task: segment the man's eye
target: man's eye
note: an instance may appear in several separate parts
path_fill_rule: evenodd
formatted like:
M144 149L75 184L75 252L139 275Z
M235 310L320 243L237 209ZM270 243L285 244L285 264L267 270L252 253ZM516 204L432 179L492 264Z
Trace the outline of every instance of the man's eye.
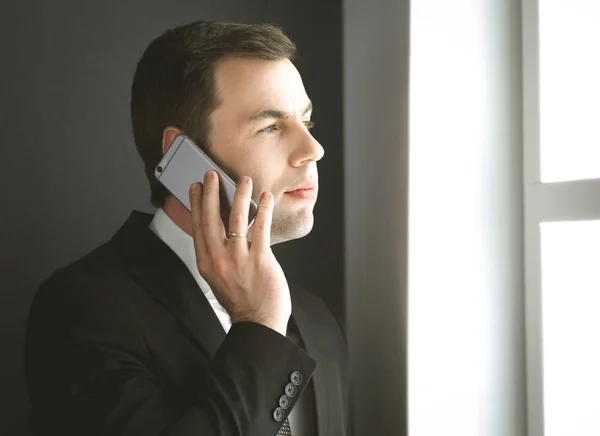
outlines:
M281 129L279 127L277 124L273 124L259 131L261 133L272 133L277 131Z
M316 124L312 121L308 120L309 121L304 121L304 124L308 130L312 129L315 125Z

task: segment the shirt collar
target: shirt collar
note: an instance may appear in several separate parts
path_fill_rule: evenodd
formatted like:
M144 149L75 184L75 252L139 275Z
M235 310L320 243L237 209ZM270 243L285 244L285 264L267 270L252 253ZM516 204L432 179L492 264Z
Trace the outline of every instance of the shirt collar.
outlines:
M196 257L193 238L180 228L166 213L162 208L158 208L150 224L150 228L164 243L168 245L175 254L183 261L205 295L212 293L209 285L203 278L198 271L196 261Z

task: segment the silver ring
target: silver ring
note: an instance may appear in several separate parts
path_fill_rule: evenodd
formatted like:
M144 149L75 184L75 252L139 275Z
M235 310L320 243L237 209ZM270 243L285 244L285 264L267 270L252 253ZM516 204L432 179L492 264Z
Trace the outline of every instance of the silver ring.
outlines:
M231 238L245 238L247 237L247 233L239 233L231 232L227 235Z

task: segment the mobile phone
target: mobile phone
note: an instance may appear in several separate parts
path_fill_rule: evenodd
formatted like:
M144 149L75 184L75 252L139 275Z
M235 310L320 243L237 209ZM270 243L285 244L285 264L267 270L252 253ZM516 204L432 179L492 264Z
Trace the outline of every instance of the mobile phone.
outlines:
M156 167L154 173L159 182L164 186L191 212L191 207L189 199L189 190L191 185L196 182L203 183L205 173L211 169L217 171L219 178L220 214L226 231L229 232L229 217L233 202L236 187L236 183L204 152L185 134L178 134L163 157ZM257 213L257 204L251 198L248 219L248 229L253 224Z

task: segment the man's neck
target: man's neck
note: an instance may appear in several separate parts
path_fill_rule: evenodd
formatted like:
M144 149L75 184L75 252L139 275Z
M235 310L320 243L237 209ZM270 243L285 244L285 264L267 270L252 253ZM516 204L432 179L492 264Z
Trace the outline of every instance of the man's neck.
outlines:
M181 204L174 196L169 196L165 201L162 207L163 210L176 225L189 235L193 236L192 218L191 214L186 207Z

